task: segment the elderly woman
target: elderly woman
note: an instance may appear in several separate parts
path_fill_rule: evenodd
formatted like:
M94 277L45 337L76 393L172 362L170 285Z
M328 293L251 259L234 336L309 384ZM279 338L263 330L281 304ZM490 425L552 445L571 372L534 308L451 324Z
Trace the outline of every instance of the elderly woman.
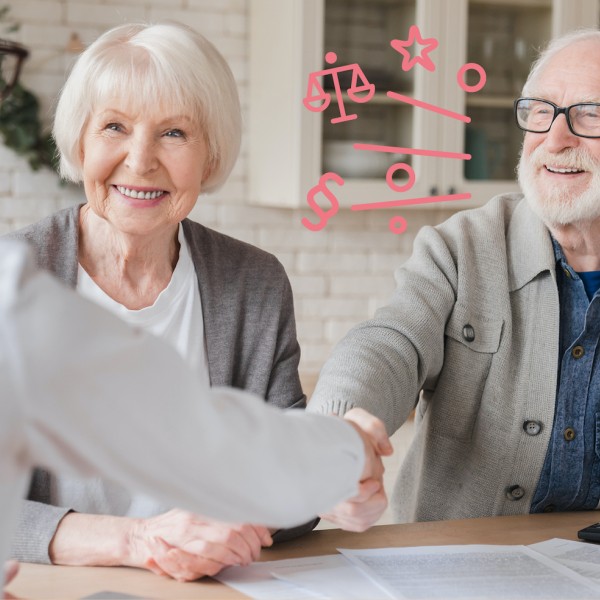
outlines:
M74 182L83 182L87 203L58 213L13 235L33 245L40 264L90 299L137 326L150 331L171 343L195 370L198 377L214 386L226 385L249 390L279 407L305 407L297 370L300 352L296 337L291 289L283 267L272 255L186 219L201 193L215 191L228 177L239 152L241 124L239 102L233 77L223 57L207 40L189 28L176 24L120 26L104 34L81 55L62 91L56 111L54 134L60 154L62 176ZM249 563L272 538L263 526L219 523L156 503L153 499L129 493L108 481L67 479L36 470L13 548L14 557L24 561L77 565L131 565L186 579L217 573L224 566ZM177 388L163 400L178 412ZM145 419L143 404L139 406L139 419Z

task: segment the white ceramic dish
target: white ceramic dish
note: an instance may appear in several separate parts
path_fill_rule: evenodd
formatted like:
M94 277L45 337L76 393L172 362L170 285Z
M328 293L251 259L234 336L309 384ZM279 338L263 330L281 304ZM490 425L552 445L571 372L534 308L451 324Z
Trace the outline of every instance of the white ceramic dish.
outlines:
M325 172L333 171L343 177L356 178L375 178L384 177L388 168L393 164L405 159L405 155L377 151L357 150L352 146L356 143L378 144L382 142L376 142L360 140L354 140L342 141L337 140L333 141L325 141L323 145L323 167Z

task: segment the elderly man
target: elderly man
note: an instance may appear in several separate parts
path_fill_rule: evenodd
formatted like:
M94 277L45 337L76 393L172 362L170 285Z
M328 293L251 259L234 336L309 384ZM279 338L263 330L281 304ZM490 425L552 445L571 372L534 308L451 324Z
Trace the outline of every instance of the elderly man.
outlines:
M600 280L600 32L589 29L553 41L534 66L515 108L517 124L525 133L518 175L524 195L499 195L480 208L459 213L440 226L423 228L416 237L412 258L396 272L397 290L390 304L377 311L375 318L354 328L340 344L324 367L309 409L338 414L358 405L383 418L390 433L398 429L416 406L416 436L401 469L391 501L397 521L431 520L598 508L600 492ZM328 518L366 528L378 515L369 501L361 506L341 504Z
M346 422L297 411L283 412L266 406L261 400L239 390L206 387L173 351L151 335L135 330L62 286L49 275L38 271L26 247L3 240L0 244L0 466L0 564L7 553L14 518L26 489L29 470L34 464L78 475L96 473L156 495L164 500L223 520L262 523L277 527L297 524L350 495L369 496L381 485L382 466L379 454L391 451L382 424L364 413L357 413ZM202 572L217 571L222 566L207 544L204 552L186 553L157 538L153 566L183 580L190 579L203 562ZM25 51L9 43L0 44L2 83L0 97L5 97L16 82ZM13 564L4 572L8 580L15 576ZM9 69L6 57L18 57ZM239 563L250 561L240 550ZM184 410L187 419L176 418Z

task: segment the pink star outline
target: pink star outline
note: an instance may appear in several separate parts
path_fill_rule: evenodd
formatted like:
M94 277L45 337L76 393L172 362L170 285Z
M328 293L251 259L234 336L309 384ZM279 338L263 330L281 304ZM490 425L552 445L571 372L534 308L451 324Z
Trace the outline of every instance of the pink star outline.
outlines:
M434 38L423 38L417 25L412 25L409 30L408 40L392 40L390 43L393 49L400 53L403 57L401 66L404 71L408 71L417 64L421 64L426 69L430 71L435 71L435 66L428 54L438 47L438 40ZM416 42L423 47L420 53L411 58L409 48Z

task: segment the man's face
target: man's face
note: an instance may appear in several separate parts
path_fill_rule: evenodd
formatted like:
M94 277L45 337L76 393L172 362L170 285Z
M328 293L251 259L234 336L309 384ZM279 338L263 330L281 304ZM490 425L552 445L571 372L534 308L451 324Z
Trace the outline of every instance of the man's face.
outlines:
M550 226L593 221L600 218L600 140L575 136L568 128L565 115L561 114L556 119L547 133L526 132L519 165L519 182L528 201L535 212ZM561 107L582 102L600 102L600 43L596 41L586 41L577 43L559 52L546 66L533 82L529 96L548 100Z

